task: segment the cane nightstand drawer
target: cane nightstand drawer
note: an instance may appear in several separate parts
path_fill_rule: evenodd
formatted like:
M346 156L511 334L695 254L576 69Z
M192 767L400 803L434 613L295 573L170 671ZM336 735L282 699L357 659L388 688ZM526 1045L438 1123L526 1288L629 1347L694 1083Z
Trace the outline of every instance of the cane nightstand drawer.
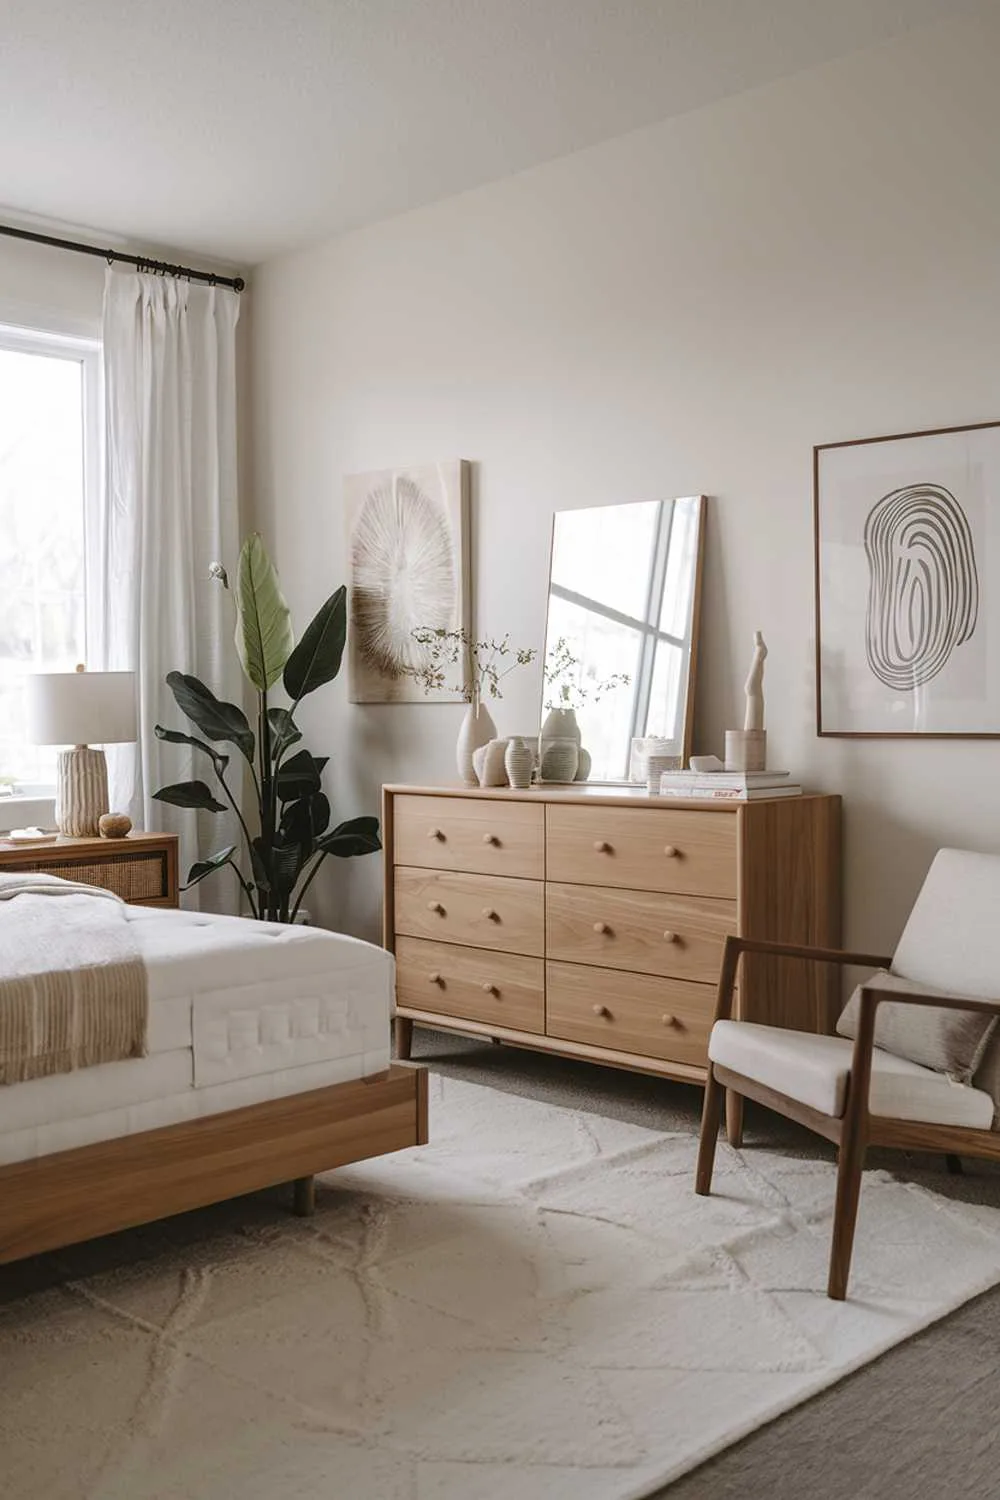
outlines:
M396 945L397 977L397 1005L401 1008L458 1017L515 1030L542 1034L545 1028L544 963L539 959L400 936Z
M402 796L395 801L395 860L398 865L525 878L540 881L544 875L544 809L540 805L469 798Z
M737 930L736 902L723 899L550 883L546 887L546 955L552 959L680 978L711 984L717 983L725 937Z
M715 989L710 985L550 961L546 966L546 1032L552 1037L621 1052L704 1066L715 1006Z
M541 957L544 952L544 888L542 883L513 878L398 867L395 872L395 912L397 932L409 936Z
M110 890L129 904L176 907L179 899L177 836L137 833L122 839L60 837L52 843L35 846L5 843L0 836L0 871L43 872L66 880Z
M713 896L734 900L737 894L736 817L708 811L668 810L550 805L547 810L546 861L548 881Z

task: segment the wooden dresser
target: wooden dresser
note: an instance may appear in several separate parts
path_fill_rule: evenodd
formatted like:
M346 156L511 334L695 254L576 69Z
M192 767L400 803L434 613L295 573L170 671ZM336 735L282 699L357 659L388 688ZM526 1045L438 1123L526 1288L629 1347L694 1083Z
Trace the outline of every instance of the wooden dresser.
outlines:
M605 787L486 789L387 786L383 795L383 835L386 851L384 944L397 955L397 1045L400 1057L409 1057L414 1023L476 1034L515 1044L702 1083L724 937L727 933L836 947L840 938L840 797L785 797L740 804L679 801ZM746 955L738 995L739 1015L809 1030L830 1030L838 1010L837 975L826 966Z
M179 902L178 869L178 840L176 835L133 833L122 839L60 837L49 844L13 844L0 837L0 871L40 871L76 882L98 886L112 891L130 904L159 907L177 907Z

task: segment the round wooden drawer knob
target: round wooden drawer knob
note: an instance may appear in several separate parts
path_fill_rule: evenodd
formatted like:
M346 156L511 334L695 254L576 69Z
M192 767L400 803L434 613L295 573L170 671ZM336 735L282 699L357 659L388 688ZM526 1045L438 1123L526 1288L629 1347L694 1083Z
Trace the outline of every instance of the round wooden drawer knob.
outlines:
M445 836L443 832L440 828L433 828L428 831L428 838L435 840L444 840Z
M676 933L670 930L666 930L663 934L663 939L668 943L674 943L678 941L678 938Z
M662 1016L662 1022L665 1026L672 1027L677 1024L676 1018L672 1013L667 1013Z
M595 1016L611 1019L611 1013L606 1005L598 1003L593 1005L592 1009Z
M667 845L664 849L664 853L666 857L677 857L679 853L678 849L672 845Z
M445 908L441 902L436 900L428 902L428 909L432 912L441 915L445 915Z
M593 930L597 933L603 935L611 935L611 929L608 923L603 921L598 921L593 924Z
M428 974L428 979L431 984L439 985L443 984L442 975L436 971Z
M499 922L500 918L499 914L495 909L489 908L484 908L482 914L485 919L492 922Z
M482 984L483 991L488 995L495 997L499 997L500 992L498 987L495 984L488 982Z
M493 846L499 846L500 840L496 835L488 833L483 835L483 841L486 845Z
M607 841L599 840L594 843L594 850L599 853L608 853L612 852L612 846Z

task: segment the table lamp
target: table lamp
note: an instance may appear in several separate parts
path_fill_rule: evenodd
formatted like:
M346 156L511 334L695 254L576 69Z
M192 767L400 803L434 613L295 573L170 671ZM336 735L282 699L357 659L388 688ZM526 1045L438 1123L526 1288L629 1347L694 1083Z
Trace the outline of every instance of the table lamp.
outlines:
M91 748L90 741L101 744L133 742L138 738L134 672L87 672L81 664L74 673L47 673L27 676L29 736L35 744L73 746L59 753L57 772L56 822L61 833L72 836L97 836L100 817L109 811L106 761L103 749Z

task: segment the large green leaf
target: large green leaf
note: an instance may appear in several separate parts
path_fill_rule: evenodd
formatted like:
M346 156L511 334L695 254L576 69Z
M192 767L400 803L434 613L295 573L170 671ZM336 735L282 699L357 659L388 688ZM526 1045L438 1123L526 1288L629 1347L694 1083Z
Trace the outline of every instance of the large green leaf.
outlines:
M192 865L188 873L187 883L183 888L188 889L230 862L236 851L236 846L229 846L209 857Z
M346 858L373 853L382 848L379 832L378 818L363 816L346 821L317 840L317 847L327 853L337 857Z
M253 762L255 738L245 714L237 705L219 700L199 679L173 670L165 679L180 709L201 731L210 740L234 743L248 761Z
M216 772L221 776L229 762L229 757L223 753L215 750L212 746L200 739L156 725L154 729L155 736L162 741L177 744L186 744L199 749L205 753L212 759Z
M215 799L207 785L199 779L165 786L154 793L153 798L168 804L184 808L210 811L218 813L226 811L225 805Z
M330 802L324 793L317 792L288 803L283 809L279 829L279 839L286 844L296 842L309 845L310 851L314 842L328 827L330 815Z
M287 802L314 794L320 791L320 779L322 771L328 762L329 757L315 757L306 750L302 750L285 762L278 771L275 778L276 795L280 801Z
M301 740L302 734L296 725L289 710L279 707L268 709L268 719L271 729L271 753L272 761L277 762L288 748Z
M293 649L294 638L288 606L281 592L277 574L259 534L255 533L245 541L240 554L235 593L237 616L235 640L240 661L246 675L255 688L263 692L279 679Z
M336 677L339 672L346 642L347 628L346 588L342 585L323 605L309 625L285 664L283 682L289 697L295 702Z
M269 891L271 884L271 850L262 837L258 836L252 840L250 851L253 874L256 885L263 891Z

